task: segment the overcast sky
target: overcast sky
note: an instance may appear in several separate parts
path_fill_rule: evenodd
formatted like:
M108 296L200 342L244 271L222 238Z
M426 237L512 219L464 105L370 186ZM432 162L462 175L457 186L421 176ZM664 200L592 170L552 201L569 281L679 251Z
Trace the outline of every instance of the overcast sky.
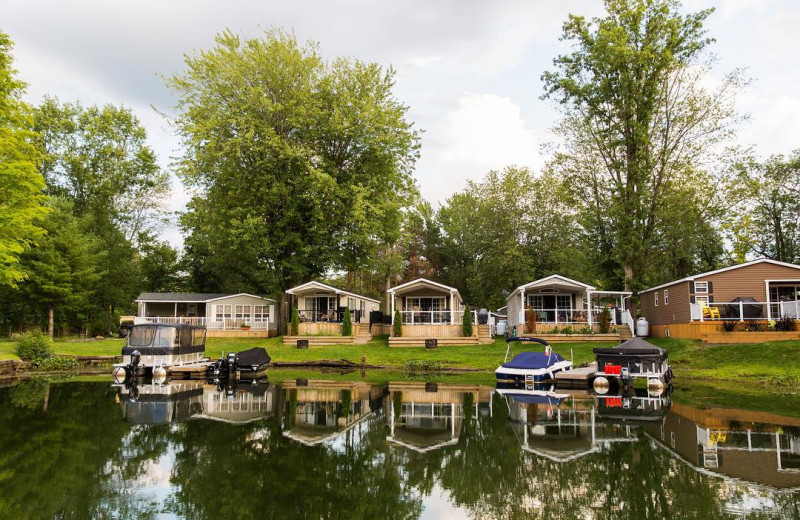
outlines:
M181 71L184 54L212 46L214 35L226 28L247 36L257 36L265 27L278 26L294 30L300 40L315 39L326 56L347 55L392 66L397 70L396 95L410 107L409 118L425 131L415 174L424 197L437 203L465 186L467 179L481 179L487 171L512 164L540 167L544 159L539 151L557 114L541 99L541 73L551 67L552 58L568 48L557 38L568 12L590 16L602 14L602 0L405 0L263 1L248 0L19 0L3 4L0 26L15 41L15 66L29 86L27 99L36 103L47 93L65 101L79 99L84 105L110 103L131 106L148 130L150 142L165 168L180 151L177 139L153 108L169 113L175 101L160 77ZM685 0L686 11L718 7L706 26L717 41L712 48L719 57L718 75L742 66L755 83L740 99L739 107L752 118L738 133L743 144L754 145L760 154L787 153L800 145L800 0ZM171 208L181 210L188 197L175 180ZM166 229L163 236L177 246L182 241L176 229Z

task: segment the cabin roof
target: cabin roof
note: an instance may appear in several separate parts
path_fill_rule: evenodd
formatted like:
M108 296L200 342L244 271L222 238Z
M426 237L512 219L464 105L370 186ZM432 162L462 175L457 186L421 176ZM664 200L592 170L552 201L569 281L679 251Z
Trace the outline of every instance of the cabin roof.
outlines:
M691 276L686 277L653 287L642 290L640 294L671 286L682 282L693 281L698 278L702 278L729 271L764 263L797 269L800 269L800 265L783 262L767 258L760 258L754 260L738 264L723 268L705 272Z
M215 293L201 293L179 292L146 292L140 294L135 301L138 302L166 302L189 303L203 303L222 299L237 296L249 296L274 302L276 301L261 295L257 295L245 293L233 293L229 294Z

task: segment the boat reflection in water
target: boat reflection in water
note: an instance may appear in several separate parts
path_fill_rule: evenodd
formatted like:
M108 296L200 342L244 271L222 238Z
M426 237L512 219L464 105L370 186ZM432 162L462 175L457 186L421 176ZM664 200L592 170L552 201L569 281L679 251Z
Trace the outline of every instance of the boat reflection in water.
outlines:
M616 396L599 396L587 392L557 391L554 385L536 385L522 388L498 388L496 392L504 397L509 411L509 424L523 450L555 462L568 462L599 451L612 443L623 442L638 442L637 423L641 421L663 420L670 404L668 396L649 396L645 391L643 395L632 393Z
M285 411L283 427L283 435L307 446L314 446L335 438L351 430L368 417L380 406L380 399L384 391L382 387L372 386L363 382L328 381L322 380L305 380L283 381Z
M488 386L427 383L415 382L389 382L386 407L389 426L388 442L422 453L458 443L462 423L466 419L473 420L482 415L492 416L492 388Z
M238 380L227 386L212 381L184 380L160 382L133 380L117 386L118 390L117 398L122 407L123 420L132 424L158 425L185 421L189 419L207 419L242 425L276 413L278 398L278 389L264 380Z
M796 491L800 489L800 418L780 416L771 413L721 408L700 409L675 403L663 424L647 426L646 431L662 447L700 472L723 478L740 480L767 486L771 488Z

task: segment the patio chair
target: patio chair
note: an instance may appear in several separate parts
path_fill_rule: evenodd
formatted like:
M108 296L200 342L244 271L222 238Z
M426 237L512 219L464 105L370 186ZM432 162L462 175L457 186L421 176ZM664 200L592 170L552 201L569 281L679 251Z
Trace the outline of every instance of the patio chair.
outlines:
M712 307L705 305L702 307L703 318L717 319L721 319L720 313L718 307Z

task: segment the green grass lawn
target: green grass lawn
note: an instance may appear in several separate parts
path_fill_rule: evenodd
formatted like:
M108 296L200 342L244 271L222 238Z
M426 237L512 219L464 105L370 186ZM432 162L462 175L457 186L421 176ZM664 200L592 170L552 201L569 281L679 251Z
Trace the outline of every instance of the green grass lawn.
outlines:
M406 362L425 360L437 362L449 367L472 368L490 372L503 363L507 344L500 338L488 345L441 347L430 352L423 347L388 347L388 337L381 336L364 345L313 346L307 349L298 349L291 345L283 345L280 338L208 338L206 352L209 357L216 358L230 351L239 351L256 346L264 346L275 362L298 362L326 359L359 362L365 357L367 364L400 367ZM653 343L667 349L676 376L710 380L737 381L743 380L778 387L796 389L800 388L800 341L788 341L743 345L704 345L698 341L674 339L651 339ZM55 340L54 351L61 355L118 355L124 341L116 338L97 341L75 342ZM554 344L554 350L577 364L595 359L591 349L598 346L613 346L613 343L576 342ZM0 359L16 358L13 341L0 340ZM533 346L514 343L512 349L512 355L527 349L537 349Z

